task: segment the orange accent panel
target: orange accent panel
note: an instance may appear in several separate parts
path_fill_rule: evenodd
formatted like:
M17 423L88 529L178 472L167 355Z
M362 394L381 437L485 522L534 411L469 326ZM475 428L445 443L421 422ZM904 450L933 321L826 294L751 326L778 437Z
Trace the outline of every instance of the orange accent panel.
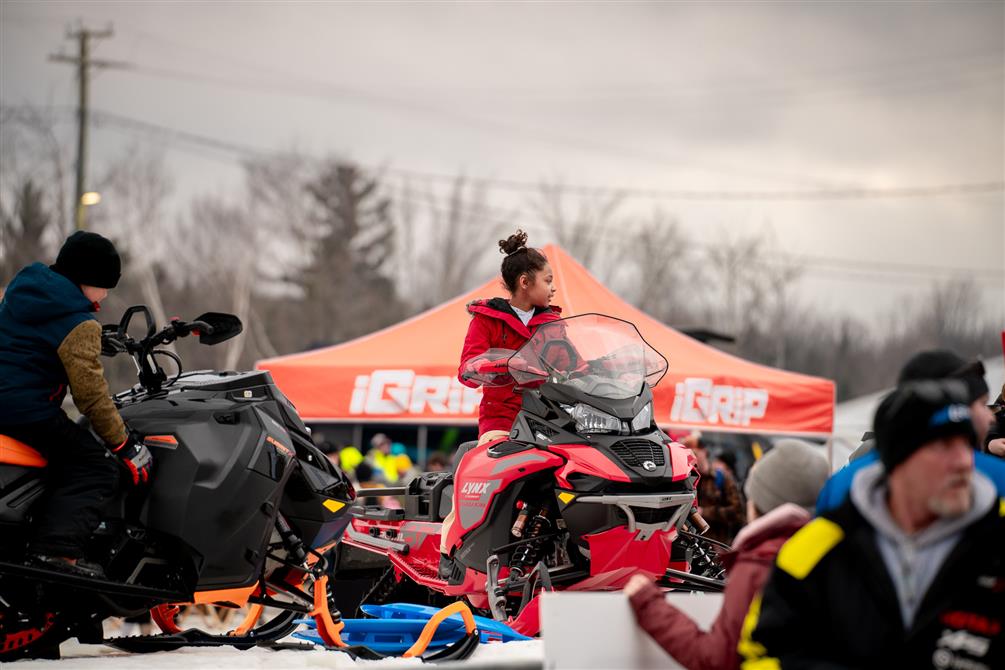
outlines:
M240 625L228 634L232 636L245 636L255 626L264 610L264 606L259 604L255 604L250 607L247 615Z
M143 438L143 442L149 442L160 443L175 446L179 445L177 439L171 435L150 435Z
M256 589L258 585L257 583L250 586L237 588L196 592L192 604L210 604L220 602L229 602L240 606L244 605Z
M0 463L30 467L45 467L48 461L37 451L31 447L6 435L0 435Z

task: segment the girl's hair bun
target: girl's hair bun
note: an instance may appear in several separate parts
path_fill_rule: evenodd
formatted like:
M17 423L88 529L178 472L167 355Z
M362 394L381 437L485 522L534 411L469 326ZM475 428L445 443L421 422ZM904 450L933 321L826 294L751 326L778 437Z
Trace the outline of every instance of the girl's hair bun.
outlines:
M500 248L500 252L507 255L510 255L526 247L528 237L526 232L518 229L516 233L503 240L499 240L498 244Z

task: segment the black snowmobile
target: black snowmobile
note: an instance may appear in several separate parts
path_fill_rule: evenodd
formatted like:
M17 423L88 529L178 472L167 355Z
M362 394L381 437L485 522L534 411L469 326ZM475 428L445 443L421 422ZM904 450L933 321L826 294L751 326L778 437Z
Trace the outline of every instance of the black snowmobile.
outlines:
M297 617L314 616L320 631L338 638L339 618L331 603L325 555L341 538L356 491L345 477L313 444L307 428L266 371L183 373L179 357L157 347L194 333L202 344L215 345L241 333L241 320L229 314L207 313L190 322L175 320L158 331L146 306L127 309L120 323L103 327L103 354L129 354L137 365L139 384L113 397L128 428L152 451L155 475L149 488L125 492L109 503L104 519L89 540L86 559L103 566L108 579L102 580L40 568L23 562L33 504L45 494L45 459L20 441L0 437L0 662L25 657L59 658L59 643L74 636L86 643L105 643L131 651L156 651L191 645L230 645L241 648L272 642L292 632ZM180 631L174 617L182 604L202 603L251 608L245 620L228 635L214 635L195 629ZM164 632L158 635L103 640L102 620L148 613ZM129 335L130 322L136 314L145 317L145 334L138 339ZM173 359L179 370L169 380L158 360L161 356ZM265 606L280 611L268 621L258 622Z

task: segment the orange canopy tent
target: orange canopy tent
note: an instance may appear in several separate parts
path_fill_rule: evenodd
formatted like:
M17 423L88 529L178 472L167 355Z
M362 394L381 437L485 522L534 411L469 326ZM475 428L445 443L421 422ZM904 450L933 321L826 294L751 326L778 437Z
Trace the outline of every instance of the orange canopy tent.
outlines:
M430 424L475 424L481 391L461 385L457 378L458 358L470 318L464 306L471 300L503 294L497 278L459 297L386 329L331 347L258 361L256 368L267 369L306 421ZM662 427L825 436L832 431L835 386L831 380L788 372L745 361L701 343L653 319L616 296L559 247L544 247L554 273L557 291L554 302L563 308L563 316L597 312L633 322L649 344L669 359L669 372L654 390L656 420Z

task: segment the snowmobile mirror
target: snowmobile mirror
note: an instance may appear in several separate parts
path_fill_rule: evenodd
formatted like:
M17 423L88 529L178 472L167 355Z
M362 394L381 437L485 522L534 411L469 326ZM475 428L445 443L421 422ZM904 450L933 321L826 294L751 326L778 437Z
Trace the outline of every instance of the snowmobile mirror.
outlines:
M199 340L201 344L214 345L232 338L243 331L243 324L237 316L231 314L211 312L206 312L194 320L204 322L212 327L212 334L204 331L199 331Z
M144 337L150 337L155 333L156 329L152 314L148 307L144 305L136 305L128 308L123 315L118 326L117 332L120 338L126 336L132 319L135 314L139 313L143 314L146 324L146 333Z

